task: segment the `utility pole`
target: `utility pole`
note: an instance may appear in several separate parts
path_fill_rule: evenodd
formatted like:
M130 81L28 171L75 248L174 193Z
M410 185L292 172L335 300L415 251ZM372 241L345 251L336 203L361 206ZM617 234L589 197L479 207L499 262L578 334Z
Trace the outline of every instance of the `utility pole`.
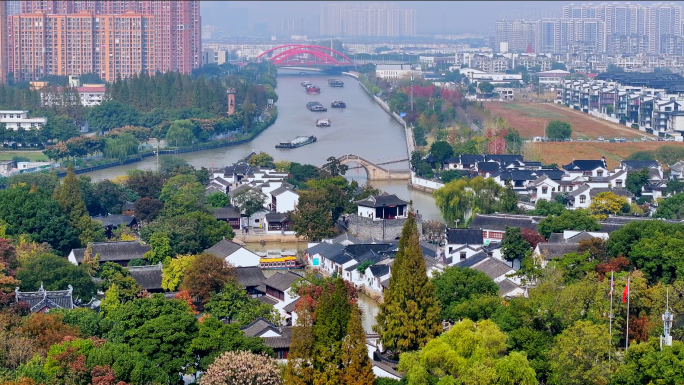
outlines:
M412 113L414 109L413 98L413 72L411 69L411 109Z
M666 307L665 313L661 316L664 323L664 335L660 337L660 346L662 351L663 345L668 346L672 346L672 338L670 334L671 329L673 324L673 315L669 311L669 288L667 288Z

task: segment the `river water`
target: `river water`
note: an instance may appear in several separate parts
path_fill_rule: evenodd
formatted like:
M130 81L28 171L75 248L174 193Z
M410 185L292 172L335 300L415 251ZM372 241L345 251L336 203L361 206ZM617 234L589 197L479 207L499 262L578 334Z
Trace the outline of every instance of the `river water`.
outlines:
M285 160L322 166L328 157L355 154L374 162L380 162L408 158L403 127L381 108L361 87L354 78L342 76L345 87L337 88L328 86L327 81L329 77L317 75L299 76L278 74L278 117L275 123L252 141L242 145L176 155L182 158L195 167L211 167L228 166L252 152L264 151L272 155L276 161ZM427 219L441 220L441 216L430 194L408 189L406 181L372 181L371 185L383 191L396 194L402 199L413 202L416 209ZM149 157L140 162L88 173L94 180L109 179L125 174L129 168L152 169L156 167L155 157ZM316 143L295 149L276 149L275 144L292 139L300 135L314 135L319 139ZM367 183L365 169L358 168L347 171L347 177L363 184ZM321 93L317 95L308 95L300 84L305 79L321 87ZM318 101L329 108L327 112L318 113L309 111L305 105L311 101ZM316 118L327 117L332 121L332 127L320 128L315 126ZM333 109L328 107L333 100L343 100L347 105L347 109ZM391 169L408 169L407 161L382 166Z

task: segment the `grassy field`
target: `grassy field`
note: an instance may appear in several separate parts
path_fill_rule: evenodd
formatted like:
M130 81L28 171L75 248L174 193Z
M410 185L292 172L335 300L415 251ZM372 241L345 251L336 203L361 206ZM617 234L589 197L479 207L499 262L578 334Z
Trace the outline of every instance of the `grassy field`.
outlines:
M594 142L554 142L534 143L535 150L540 154L542 162L546 164L556 163L560 166L567 164L577 159L599 159L604 155L609 168L613 168L618 165L620 161L636 151L652 151L663 145L674 146L684 146L684 143L678 142L659 142L649 141L647 142L604 143Z
M595 139L601 136L607 139L618 137L623 137L627 139L640 138L646 134L637 130L588 115L562 106L546 103L512 102L507 103L495 102L485 103L485 108L489 109L492 115L506 118L511 126L519 131L521 136L525 138L531 138L535 136L544 136L544 130L549 121L558 120L570 123L573 130L572 138L582 137L586 139Z
M27 157L30 161L48 161L48 158L40 151L20 151L4 150L0 150L0 160L11 160L15 156Z

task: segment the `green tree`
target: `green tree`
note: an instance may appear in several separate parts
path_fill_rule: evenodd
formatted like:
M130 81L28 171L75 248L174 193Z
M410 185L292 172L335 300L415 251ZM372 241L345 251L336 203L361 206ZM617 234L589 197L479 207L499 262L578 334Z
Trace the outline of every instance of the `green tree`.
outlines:
M442 271L436 273L432 279L436 295L442 310L441 315L442 319L457 319L453 313L455 307L462 303L470 300L474 297L480 295L498 295L498 287L494 281L482 272L470 268L452 267L448 267Z
M207 200L211 206L211 207L215 208L219 208L226 207L230 205L230 200L228 195L222 192L215 192L213 193L212 193L207 196Z
M373 328L379 335L384 347L393 351L397 355L401 352L415 350L421 348L432 338L439 333L441 327L439 322L440 308L432 282L428 278L420 244L415 215L409 212L409 216L403 227L393 268L393 273L390 279L389 287L385 292L384 301L376 318L377 323Z
M130 156L138 153L140 143L134 135L127 133L115 137L109 137L105 139L105 144L103 152L105 157L113 159L117 159L121 164Z
M225 324L214 317L205 316L199 326L198 334L192 341L190 348L196 360L194 364L195 371L206 371L216 358L224 352L231 351L248 351L257 354L262 354L273 355L272 349L266 346L262 338L256 337L246 337L237 324Z
M625 188L637 196L641 196L642 191L642 187L649 183L649 174L648 169L644 167L644 168L638 171L633 171L628 173L625 184Z
M316 306L313 327L313 353L315 358L313 375L316 382L325 383L340 383L340 378L339 368L342 362L343 352L342 345L347 331L352 309L348 299L348 290L345 283L340 277L334 280L332 291L324 290Z
M151 170L136 170L138 169L126 171L127 178L125 183L126 187L132 190L141 197L145 197L154 199L158 199L161 193L165 180L162 174Z
M35 189L28 186L22 185L0 191L0 219L7 224L6 235L16 236L27 233L31 240L40 243L45 242L62 255L66 255L74 248L78 248L80 244L78 233L70 223L68 218L62 213L59 205L48 192L39 188Z
M66 290L70 284L74 291L74 297L77 297L87 302L95 295L95 286L90 275L86 271L84 267L74 265L65 259L51 254L43 254L26 260L17 271L16 276L21 282L21 289L24 291L37 291L41 285L47 290Z
M163 384L168 383L169 379L169 375L159 368L144 355L125 344L108 342L103 345L95 348L91 350L87 357L86 363L89 368L93 368L97 366L103 367L107 366L113 369L117 380L126 382L132 385L143 385L152 383Z
M517 197L511 189L500 186L492 178L477 177L469 180L465 179L453 180L433 193L435 197L435 202L447 223L453 225L457 223L462 224L476 213L485 214L496 212L515 212L517 208Z
M274 166L274 161L273 157L268 154L264 152L260 152L249 157L248 162L251 166L256 167L269 167L269 168Z
M171 178L165 183L160 195L160 200L165 203L161 214L167 217L173 217L197 211L206 211L206 200L205 189L203 185L199 183L195 175L189 174L180 174Z
M266 210L263 208L265 196L262 192L250 187L248 187L232 195L232 203L240 210L242 214L247 215L249 218L257 212Z
M99 222L91 220L84 201L81 196L81 192L78 180L74 172L73 166L68 167L67 174L62 183L55 191L55 199L60 206L61 210L70 220L71 226L78 231L81 245L85 245L90 242L105 241L105 236L104 229Z
M543 199L539 199L536 204L535 209L528 213L531 215L548 216L550 215L559 216L566 210L565 204L556 201L550 202Z
M658 218L673 219L684 219L684 193L679 193L667 198L661 202L655 212L654 217Z
M336 232L333 226L333 214L329 199L333 197L328 195L325 189L318 188L310 191L303 191L300 196L298 203L294 211L291 215L292 223L292 228L297 236L303 236L310 240L317 240L334 235Z
M162 271L162 289L169 291L175 291L180 285L182 283L185 272L192 262L195 256L191 255L186 255L184 256L180 256L166 261Z
M366 345L366 336L361 321L361 316L360 311L357 306L352 306L350 319L348 323L346 334L342 346L342 357L341 355L342 367L339 376L342 384L351 385L373 385L375 377L373 370L372 362L369 357Z
M62 317L62 322L67 325L74 327L78 327L81 332L84 336L102 337L105 330L99 325L103 318L100 314L88 308L79 307L75 309L51 309L49 313L60 314Z
M480 82L478 85L478 87L483 94L490 94L493 92L494 88L494 87L490 82L484 81L485 82Z
M157 264L164 261L173 255L173 251L171 247L169 238L165 233L160 232L158 233L154 233L149 239L150 250L144 254L144 258L149 261L150 264Z
M578 384L595 384L599 385L608 384L611 371L608 361L608 357L610 349L608 328L604 325L598 325L588 321L577 321L574 325L565 330L557 339L556 344L551 350L550 354L551 368L550 384L565 384L569 385Z
M131 125L136 126L141 115L135 108L117 101L106 101L100 105L92 108L86 116L90 126L101 132L105 132L116 128Z
M198 323L188 304L181 300L166 300L163 295L155 294L150 298L139 298L121 305L116 311L108 312L107 317L112 326L108 334L108 341L126 344L136 351L141 353L168 375L172 384L182 383L180 375L196 361L189 348L198 331Z
M459 384L511 384L530 385L537 384L534 371L530 366L524 354L513 352L506 356L506 346L507 336L493 322L486 320L478 322L476 327L472 321L466 319L454 325L451 330L427 343L420 351L401 354L398 370L406 373L405 378L409 384Z
M611 378L611 384L620 385L657 384L676 384L684 381L684 372L681 363L684 358L684 344L679 341L673 341L672 346L666 346L660 347L658 339L653 338L648 341L636 344L631 344L625 355L624 363L620 365Z
M217 295L212 296L206 306L205 311L213 316L236 324L240 326L244 326L261 317L276 324L280 324L280 318L278 312L270 305L250 297L239 283L233 280L229 280Z
M182 147L191 145L197 139L193 133L194 125L191 120L178 120L173 122L169 128L166 135L166 139L167 145L178 147Z
M517 260L521 261L523 258L531 252L531 246L523 237L519 227L512 227L506 226L504 235L501 246L503 258L510 262Z
M543 219L538 223L537 228L538 232L547 239L553 233L560 233L566 230L577 230L596 231L602 228L595 218L591 217L587 211L588 210L578 209L576 210L567 210L556 216L549 216Z
M430 153L436 158L439 163L441 170L443 163L453 156L453 149L449 143L445 141L437 141L433 142L430 148Z
M546 132L546 136L550 139L555 140L565 140L570 138L572 133L571 127L569 123L555 120L552 120L547 126Z
M140 229L140 235L142 240L149 243L153 235L157 233L163 233L168 237L173 255L184 254L198 254L217 243L223 238L232 239L235 235L234 231L228 223L224 221L217 221L214 216L201 212L193 212L171 218L167 218L161 217L152 222Z
M335 177L341 175L345 175L348 169L348 165L341 164L337 158L333 156L327 158L327 163L323 165L323 169L329 170L331 176Z

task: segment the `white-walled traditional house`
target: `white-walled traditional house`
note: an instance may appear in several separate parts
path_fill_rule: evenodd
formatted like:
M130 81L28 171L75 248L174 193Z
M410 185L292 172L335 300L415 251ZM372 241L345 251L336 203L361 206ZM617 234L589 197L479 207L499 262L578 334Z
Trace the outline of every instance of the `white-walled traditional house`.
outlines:
M299 198L299 194L291 188L285 186L281 186L270 192L271 198L271 209L277 213L285 213L293 211L298 203Z
M224 259L233 266L238 267L258 267L260 262L260 257L256 254L250 251L238 244L229 240L223 239L205 251L205 253L211 254Z

